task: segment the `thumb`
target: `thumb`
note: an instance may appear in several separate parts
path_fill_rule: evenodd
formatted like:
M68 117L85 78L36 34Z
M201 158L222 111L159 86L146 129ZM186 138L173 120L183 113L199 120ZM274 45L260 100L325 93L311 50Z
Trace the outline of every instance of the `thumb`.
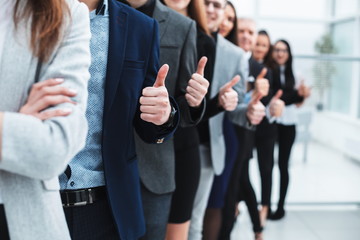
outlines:
M280 99L283 93L283 91L282 90L278 90L274 96L273 96L272 100L275 100Z
M258 92L254 92L251 98L251 100L250 104L255 104L261 100L263 96Z
M266 75L268 70L266 70L268 69L264 67L260 73L257 77L257 79L265 78Z
M165 86L165 80L169 70L169 65L165 64L159 69L156 80L153 86L154 87L160 87Z
M196 73L201 74L199 75L204 76L204 72L207 61L208 60L207 57L204 56L199 60L197 69Z
M240 76L238 75L236 75L232 80L225 84L222 88L222 90L226 91L233 87L236 83L240 81Z

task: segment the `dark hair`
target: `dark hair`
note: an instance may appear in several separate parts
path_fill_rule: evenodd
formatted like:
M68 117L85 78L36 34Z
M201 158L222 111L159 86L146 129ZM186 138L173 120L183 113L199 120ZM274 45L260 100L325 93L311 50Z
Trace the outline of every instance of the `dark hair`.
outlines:
M191 0L188 7L188 11L189 17L195 21L200 29L205 33L210 36L210 32L207 26L206 13L205 5L203 0Z
M234 20L234 24L233 28L225 38L230 41L237 46L238 42L237 31L238 28L237 23L237 17L236 10L233 4L229 1L228 0L226 6L228 5L234 10L235 16Z
M285 87L289 89L294 89L295 85L295 78L293 72L292 65L293 59L290 45L286 40L282 39L279 39L274 45L275 46L276 44L280 42L284 43L287 47L288 53L288 59L285 64L285 78L286 82L285 83Z
M62 29L65 22L64 19L67 14L71 15L68 6L64 0L27 0L23 5L21 0L16 0L13 17L14 23L16 29L21 21L31 21L31 33L30 46L34 56L38 57L40 61L46 62L61 39Z
M272 56L273 52L273 47L271 43L270 37L266 30L262 30L258 31L258 36L261 35L267 37L269 44L269 49L265 56L263 60L264 65L269 68L274 68L274 67L276 64Z

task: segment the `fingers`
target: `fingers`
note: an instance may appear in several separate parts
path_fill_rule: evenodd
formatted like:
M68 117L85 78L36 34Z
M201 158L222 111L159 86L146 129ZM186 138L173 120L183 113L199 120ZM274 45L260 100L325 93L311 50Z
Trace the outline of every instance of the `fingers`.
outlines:
M204 76L204 72L207 61L208 60L207 57L203 56L199 61L196 73L201 74L199 75Z
M257 79L265 78L266 75L268 70L266 69L268 68L263 68L259 75L258 74Z
M169 96L168 95L166 87L162 86L163 87L147 87L143 89L142 94L143 96L148 97L167 96L165 97Z
M265 115L265 106L259 101L257 102L250 102L249 106L248 104L248 109L246 114L251 124L256 125L260 123Z
M227 111L231 111L235 110L238 104L238 93L233 90L234 91L226 92L220 96L219 102L222 107Z
M59 104L66 103L77 104L68 97L60 95L55 95L57 96L46 96L39 100L34 103L30 104L26 104L20 111L20 113L22 113L30 115L35 115L44 110L52 106L58 105Z
M275 95L274 95L272 99L276 99L274 100L279 99L280 99L283 93L283 92L281 89L277 91Z
M39 82L35 84L34 84L32 88L39 89L43 88L41 87L49 86L53 86L58 85L64 82L64 79L62 78L51 78L53 79L48 79L44 81Z
M64 79L60 78L55 78L53 79L49 79L32 85L27 102L34 102L38 100L45 95L46 95L46 91L55 87L55 86L60 84L64 82Z
M253 104L255 104L259 102L262 98L263 97L261 93L257 92L254 92L251 98L251 101L249 101Z
M224 85L221 89L221 90L226 91L227 91L231 88L238 82L240 81L240 76L238 75L236 75L233 79Z
M186 101L188 102L189 106L193 107L197 107L200 106L201 102L202 102L203 98L199 99L195 97L188 93L186 93L185 96Z
M165 64L159 69L158 74L156 80L153 86L154 87L156 88L159 87L165 86L165 80L169 70L169 65Z
M41 120L45 120L56 117L67 116L70 114L71 114L72 110L71 108L65 108L61 109L51 110L40 112L37 117Z

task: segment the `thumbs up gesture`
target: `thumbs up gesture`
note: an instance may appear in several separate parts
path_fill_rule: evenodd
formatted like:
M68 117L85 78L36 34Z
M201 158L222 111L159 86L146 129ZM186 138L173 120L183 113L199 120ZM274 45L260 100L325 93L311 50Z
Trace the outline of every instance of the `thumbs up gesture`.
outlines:
M260 123L265 115L265 107L260 101L263 96L258 92L254 92L252 96L252 98L249 104L248 103L248 108L246 114L248 119L252 125L256 125Z
M303 97L306 98L308 98L309 97L311 93L311 89L309 87L304 84L304 80L302 80L298 89L298 94Z
M152 87L147 87L143 89L142 93L142 97L140 97L140 108L141 114L140 116L142 120L152 123L156 125L162 125L168 121L171 110L171 106L170 104L168 92L165 86L165 81L169 68L168 64L164 64L159 70L156 81Z
M283 110L285 106L285 103L279 98L281 97L283 93L282 90L278 90L276 94L275 94L271 100L269 105L270 115L274 117L280 117L282 114Z
M209 84L209 83L204 77L204 70L207 62L207 58L206 57L202 57L199 62L198 65L196 73L193 74L191 78L188 82L188 87L187 85L185 97L190 107L199 107L208 90Z
M255 83L255 92L259 93L262 97L264 97L268 95L269 89L269 81L265 77L267 73L267 69L265 68L263 68L259 75L257 77Z
M239 74L232 79L232 80L221 87L218 95L218 99L219 105L227 111L234 111L238 103L238 95L236 91L232 88L240 79L240 78Z

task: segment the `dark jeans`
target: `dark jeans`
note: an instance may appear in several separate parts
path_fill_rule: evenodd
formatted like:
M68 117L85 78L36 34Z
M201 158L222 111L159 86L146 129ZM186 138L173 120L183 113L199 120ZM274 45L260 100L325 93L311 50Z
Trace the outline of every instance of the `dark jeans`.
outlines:
M1 203L0 208L0 239L3 240L9 240L9 234L7 224L4 208L4 207Z
M83 206L74 207L70 207L64 208L65 214L71 237L74 240L120 240L119 234L116 227L109 204L107 199L103 199L95 202L95 203Z

